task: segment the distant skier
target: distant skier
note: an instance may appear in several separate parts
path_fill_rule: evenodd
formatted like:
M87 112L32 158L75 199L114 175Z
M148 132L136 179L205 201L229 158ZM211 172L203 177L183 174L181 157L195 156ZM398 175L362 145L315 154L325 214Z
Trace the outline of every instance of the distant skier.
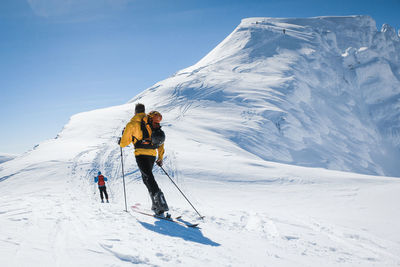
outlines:
M155 162L161 167L163 163L165 134L161 129L160 123L162 119L162 115L158 111L153 111L146 115L145 112L145 107L142 103L135 106L135 114L125 128L119 143L121 147L125 147L132 143L133 143L135 150L134 152L137 164L141 173L143 181L149 192L152 202L152 206L151 208L158 216L169 210L168 206L163 193L155 180L152 170ZM156 160L157 153L159 158Z
M283 29L283 34L287 33L286 32L286 29Z
M107 181L107 178L102 175L100 171L98 173L98 177L97 175L94 179L95 184L96 183L98 183L99 193L100 191L101 202L103 203L104 201L103 192L106 199L106 202L109 203L108 196L105 184L105 181Z

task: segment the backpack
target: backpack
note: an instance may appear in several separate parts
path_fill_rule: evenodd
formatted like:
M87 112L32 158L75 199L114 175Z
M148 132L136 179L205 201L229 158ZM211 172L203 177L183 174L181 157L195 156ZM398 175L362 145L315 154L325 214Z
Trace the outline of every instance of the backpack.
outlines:
M98 186L105 186L104 176L100 174L98 177Z
M154 128L151 123L148 115L141 120L142 140L135 139L138 141L134 144L135 149L137 148L152 149L156 149L162 145L164 143L165 139L165 134L160 125L159 124Z

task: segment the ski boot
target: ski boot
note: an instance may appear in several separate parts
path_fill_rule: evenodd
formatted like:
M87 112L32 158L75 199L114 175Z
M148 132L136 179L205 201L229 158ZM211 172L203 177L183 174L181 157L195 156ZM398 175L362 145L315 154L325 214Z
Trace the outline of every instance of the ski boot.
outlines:
M155 213L157 215L163 215L164 212L169 211L169 208L166 201L163 193L161 192L163 191L159 191L152 195L152 203L153 201L152 209ZM154 205L154 210L153 208Z

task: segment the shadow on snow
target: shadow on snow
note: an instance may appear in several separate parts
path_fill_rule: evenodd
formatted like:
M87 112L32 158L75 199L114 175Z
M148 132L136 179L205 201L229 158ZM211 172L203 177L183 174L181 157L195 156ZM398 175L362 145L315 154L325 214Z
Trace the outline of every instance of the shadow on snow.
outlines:
M186 241L189 241L212 246L220 246L220 244L213 241L203 235L199 228L190 228L180 225L176 223L170 222L163 220L159 219L155 221L154 225L138 220L139 223L145 228L154 232L165 235L173 237L177 237L181 238Z

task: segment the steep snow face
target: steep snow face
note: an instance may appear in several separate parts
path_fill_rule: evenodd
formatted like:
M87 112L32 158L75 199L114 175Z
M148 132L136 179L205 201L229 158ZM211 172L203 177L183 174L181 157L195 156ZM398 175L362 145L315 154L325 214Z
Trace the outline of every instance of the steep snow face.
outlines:
M227 140L244 151L262 159L276 162L372 174L400 176L400 168L396 161L400 156L400 50L399 37L389 25L384 25L379 32L373 19L367 16L325 17L297 19L255 18L246 19L219 45L195 65L178 72L172 77L156 84L130 101L148 103L171 116L170 130L183 131L177 127L192 127L218 134L222 140L200 140L222 150Z

